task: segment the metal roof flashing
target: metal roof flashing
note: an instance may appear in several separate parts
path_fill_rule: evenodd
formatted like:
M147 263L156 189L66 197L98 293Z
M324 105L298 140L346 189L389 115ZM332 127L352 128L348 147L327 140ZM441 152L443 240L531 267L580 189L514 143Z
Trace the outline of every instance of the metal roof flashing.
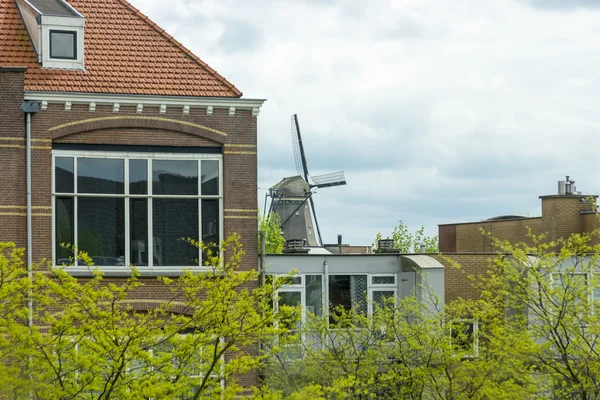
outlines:
M24 0L29 3L43 15L65 17L84 17L76 10L65 1L61 0Z

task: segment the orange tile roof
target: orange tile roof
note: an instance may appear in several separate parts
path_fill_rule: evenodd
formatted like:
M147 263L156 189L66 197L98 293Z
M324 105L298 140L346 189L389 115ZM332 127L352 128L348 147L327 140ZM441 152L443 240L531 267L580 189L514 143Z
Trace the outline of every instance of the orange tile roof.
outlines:
M36 60L36 56L14 0L0 0L0 67L28 66L25 76L25 91L46 91L183 96L216 97L239 97L243 94L232 84L183 46L125 0L68 0L70 4L86 17L85 34L85 71L50 69L42 69Z

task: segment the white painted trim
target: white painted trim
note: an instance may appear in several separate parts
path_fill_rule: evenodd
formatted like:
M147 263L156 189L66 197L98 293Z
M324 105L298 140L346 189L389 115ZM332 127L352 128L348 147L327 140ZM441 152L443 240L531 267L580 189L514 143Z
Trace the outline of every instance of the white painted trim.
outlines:
M51 224L52 222L51 229L52 233L51 234L52 250L51 252L53 263L57 260L56 253L56 218L55 214L56 206L56 196L53 195L51 199L51 207L52 205L51 214ZM51 158L51 193L55 193L55 158L53 155Z
M204 153L179 153L157 152L113 151L91 150L54 150L53 152L56 156L63 157L75 157L80 156L84 157L107 158L115 158L119 159L126 158L134 158L143 159L147 158L171 160L175 159L196 160L210 159L211 160L219 160L222 162L222 154Z
M42 68L54 68L76 70L84 70L84 31L85 19L80 17L69 17L47 16L42 15L40 24L41 30L40 40L42 41L41 54ZM76 59L72 60L68 59L50 58L50 30L70 31L76 33Z
M123 95L91 93L61 92L25 91L25 99L32 101L45 101L49 103L62 103L69 101L75 104L87 104L91 102L98 104L119 104L136 106L141 103L145 106L155 106L159 107L163 104L167 106L187 106L195 108L206 108L210 106L214 108L224 108L229 109L231 106L237 109L250 110L259 109L266 100L262 99L229 98L207 97L162 96L144 95Z
M130 223L130 198L189 198L198 199L198 234L200 240L202 233L202 219L201 200L209 198L219 200L219 237L221 241L224 235L223 218L223 158L221 154L130 152L85 151L81 150L53 150L52 155L52 259L54 264L56 257L56 217L56 196L62 196L74 198L74 208L73 245L78 246L78 226L77 221L78 215L78 199L86 197L111 197L124 198L125 266L98 266L106 276L131 276L131 270L129 266L131 262ZM124 194L93 194L77 193L77 171L78 157L99 158L112 158L124 160ZM181 159L198 161L198 195L152 195L152 161L157 159L176 160ZM177 266L153 266L153 253L154 249L152 201L148 201L148 240L147 244L148 266L140 266L136 268L142 276L180 276L185 269L197 272L212 271L212 267L194 266L181 267ZM74 193L55 193L55 157L73 157L74 167ZM145 159L147 163L148 195L133 195L129 193L129 159ZM219 164L219 194L207 196L201 195L201 160L217 160ZM65 271L75 276L91 276L93 269L83 265L65 267ZM201 254L199 249L199 259Z
M204 272L213 272L213 267L184 267L180 268L176 267L144 267L136 267L139 276L145 277L168 276L180 276L187 270L195 273ZM98 268L100 269L105 277L130 277L132 273L132 268L125 266L99 266ZM83 277L91 277L93 269L86 266L67 266L63 269L72 276Z

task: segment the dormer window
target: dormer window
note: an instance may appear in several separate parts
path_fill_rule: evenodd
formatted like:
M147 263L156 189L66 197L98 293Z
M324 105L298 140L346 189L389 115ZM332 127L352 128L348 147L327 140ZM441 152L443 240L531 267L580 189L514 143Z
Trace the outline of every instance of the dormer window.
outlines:
M75 60L77 59L77 32L73 31L55 30L49 30L50 39L50 58L54 59Z
M42 68L51 68L84 70L84 35L85 17L64 0L15 0L27 29Z

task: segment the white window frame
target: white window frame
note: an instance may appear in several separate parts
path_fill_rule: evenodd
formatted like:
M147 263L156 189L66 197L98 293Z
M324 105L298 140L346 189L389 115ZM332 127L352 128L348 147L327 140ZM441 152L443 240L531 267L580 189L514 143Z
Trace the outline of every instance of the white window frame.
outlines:
M393 295L396 300L398 299L398 278L397 274L369 274L368 285L368 294L367 298L368 302L368 315L373 315L374 311L374 292L393 292ZM394 283L387 283L381 284L373 283L373 277L394 277Z
M310 275L320 275L322 284L322 302L323 318L328 317L330 304L328 284L330 276L357 276L361 275L367 277L367 315L373 315L373 292L382 291L393 291L396 299L398 298L398 274L394 273L382 274L358 273L329 273L326 280L325 275L318 273L300 273L292 276L301 279L299 284L283 284L274 294L274 310L276 311L278 292L287 291L292 291L301 292L302 304L302 322L305 323L306 319L306 284L305 276ZM394 283L378 284L373 283L373 277L394 277ZM275 279L289 279L289 275L279 275L275 274L271 276Z
M43 68L54 68L67 69L84 70L84 32L85 20L82 16L76 17L77 16L69 17L42 15L40 28L41 32L40 40L42 41L41 46L41 59ZM76 41L75 45L76 51L76 59L70 59L54 58L50 57L50 31L67 31L75 33Z
M56 197L116 197L125 199L124 212L125 210L124 221L125 244L124 242L125 261L123 266L97 266L107 275L130 275L131 271L130 264L131 253L130 244L130 215L129 198L135 198L149 199L156 198L191 198L198 199L198 236L201 240L202 228L202 199L219 199L219 243L223 240L224 229L223 190L223 158L221 154L203 153L180 153L116 151L76 150L53 150L51 168L52 212L52 265L56 267ZM77 194L77 157L86 158L124 159L124 194ZM198 195L181 195L173 196L152 194L152 160L198 160ZM148 265L136 267L142 276L171 275L179 275L184 270L190 270L196 272L211 271L212 267L202 265L202 250L198 249L199 266L154 266L153 254L154 250L152 202L148 200L148 239L147 248L152 250L148 255ZM73 157L74 193L55 193L55 157ZM130 195L129 190L129 159L142 159L147 160L147 195ZM201 195L201 184L202 186L200 171L202 160L218 161L219 169L219 195ZM81 274L88 275L92 272L88 266L75 265L65 267L65 271L76 275ZM78 242L77 219L77 204L75 200L73 211L74 216L73 237L75 247Z

